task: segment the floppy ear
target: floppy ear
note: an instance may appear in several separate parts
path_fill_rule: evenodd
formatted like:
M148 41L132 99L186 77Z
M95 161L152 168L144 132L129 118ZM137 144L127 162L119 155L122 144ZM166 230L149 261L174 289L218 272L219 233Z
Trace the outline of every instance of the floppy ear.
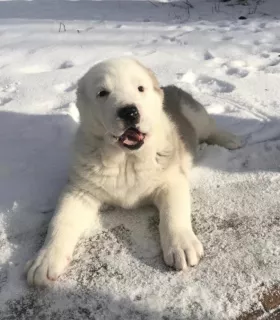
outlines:
M135 60L135 62L143 68L149 75L152 80L153 84L154 90L159 93L162 98L163 98L163 90L162 90L158 81L153 71L150 69L141 64L139 61Z
M76 92L77 100L81 100L80 99L84 100L86 96L86 92L84 84L85 80L84 82L84 76L78 80L77 84L77 88Z
M86 121L88 117L88 113L91 108L89 108L89 106L91 103L87 92L86 83L88 79L87 78L87 74L78 80L76 94L76 106L79 112L81 122L84 122L85 119Z
M80 112L83 107L83 105L91 103L88 101L90 100L87 92L87 88L86 85L87 81L89 81L88 73L86 73L83 77L79 79L77 83L76 98L76 104Z
M151 69L147 68L146 69L150 76L152 80L155 91L157 91L163 98L163 90L162 90L158 81L154 73Z

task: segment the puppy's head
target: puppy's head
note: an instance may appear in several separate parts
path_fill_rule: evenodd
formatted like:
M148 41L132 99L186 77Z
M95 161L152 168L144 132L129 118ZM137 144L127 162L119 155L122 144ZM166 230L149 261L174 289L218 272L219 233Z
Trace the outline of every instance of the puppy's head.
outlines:
M106 142L117 145L126 150L137 150L141 148L153 133L153 131L159 121L162 110L163 100L163 94L153 73L135 60L130 58L114 58L97 64L87 72L83 78L79 81L77 96L77 105L79 109L81 121L81 126L84 126L86 130L91 130L94 134L104 138Z

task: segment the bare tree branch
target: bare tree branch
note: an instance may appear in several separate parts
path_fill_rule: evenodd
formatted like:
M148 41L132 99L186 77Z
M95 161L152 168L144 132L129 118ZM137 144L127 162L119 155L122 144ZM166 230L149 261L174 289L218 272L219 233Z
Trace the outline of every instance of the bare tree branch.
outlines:
M59 32L64 31L62 32L66 32L66 27L64 23L60 22L59 31Z

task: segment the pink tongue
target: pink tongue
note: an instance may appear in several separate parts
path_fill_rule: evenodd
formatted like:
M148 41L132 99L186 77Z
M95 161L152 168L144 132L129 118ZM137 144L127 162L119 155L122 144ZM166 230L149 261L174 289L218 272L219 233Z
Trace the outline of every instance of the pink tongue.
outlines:
M121 136L121 140L123 144L130 145L135 145L140 141L143 139L143 134L134 130L129 129Z
M123 144L128 145L135 145L139 142L138 141L134 141L127 139L126 139L122 141Z

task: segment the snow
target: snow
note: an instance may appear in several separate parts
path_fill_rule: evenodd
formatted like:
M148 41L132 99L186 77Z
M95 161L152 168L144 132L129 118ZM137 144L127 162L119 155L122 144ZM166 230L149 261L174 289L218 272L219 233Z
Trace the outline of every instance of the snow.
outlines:
M259 292L272 284L279 283L280 225L279 213L280 173L280 45L280 5L278 0L267 0L253 13L254 6L236 6L204 0L192 1L194 8L187 11L181 2L163 3L156 1L15 1L0 0L0 253L0 319L193 319L234 319L243 311L258 303ZM217 146L201 145L192 177L193 214L194 227L205 247L206 255L199 266L184 273L176 273L163 265L157 228L158 218L154 208L142 208L132 211L112 209L102 214L103 230L78 244L73 263L53 288L42 290L28 288L23 273L25 262L32 257L41 245L59 193L67 178L70 145L77 127L78 115L75 106L76 81L95 63L105 58L122 55L132 55L154 70L163 85L173 83L191 92L215 117L220 126L244 136L245 147L232 152ZM247 20L238 20L241 15L248 16Z

